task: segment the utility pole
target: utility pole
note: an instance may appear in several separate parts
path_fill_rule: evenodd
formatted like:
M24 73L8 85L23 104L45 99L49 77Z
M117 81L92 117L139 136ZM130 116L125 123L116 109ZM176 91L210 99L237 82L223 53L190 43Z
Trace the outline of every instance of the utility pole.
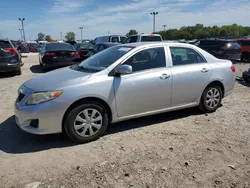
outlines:
M61 40L62 41L63 40L62 37L62 32L60 32Z
M164 29L165 32L166 30L167 25L163 24L165 25L162 25Z
M159 13L157 12L152 12L149 14L153 15L153 34L155 31L155 16Z
M110 31L108 31L108 36L110 36Z
M25 34L23 20L24 22L25 18L19 18L19 19L21 22L23 34L23 38L25 42Z
M23 40L22 31L23 30L19 28L20 34L21 36L21 40Z
M83 42L82 35L82 31L83 27L79 27L79 28L81 31L81 42Z

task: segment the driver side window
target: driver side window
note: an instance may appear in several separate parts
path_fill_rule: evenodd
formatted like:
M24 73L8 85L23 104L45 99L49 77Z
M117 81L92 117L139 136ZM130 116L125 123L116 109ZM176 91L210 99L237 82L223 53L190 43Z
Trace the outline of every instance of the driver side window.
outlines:
M134 72L141 71L149 69L164 67L166 67L166 65L165 52L164 47L158 47L156 48L152 48L140 51L128 59L124 64L132 66L133 73Z

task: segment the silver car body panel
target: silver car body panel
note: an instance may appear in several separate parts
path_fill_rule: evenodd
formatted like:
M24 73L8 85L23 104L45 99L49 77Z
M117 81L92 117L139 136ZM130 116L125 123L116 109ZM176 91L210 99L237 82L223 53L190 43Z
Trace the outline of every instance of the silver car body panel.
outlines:
M220 60L201 49L193 45L177 43L154 42L156 43L134 43L124 44L120 46L133 46L134 48L107 68L97 73L87 73L73 70L68 67L57 70L32 79L26 82L22 87L25 88L25 97L20 101L16 100L15 107L15 113L17 122L22 129L28 132L36 134L43 134L58 133L62 132L62 124L65 113L70 106L82 99L91 98L96 98L106 103L110 108L112 115L111 123L133 118L191 107L198 106L202 93L209 83L214 81L218 81L222 83L224 87L224 96L228 95L232 92L236 78L231 70L232 63L227 60ZM166 67L145 70L126 75L119 77L109 76L109 73L116 67L141 50L156 47L164 47L166 56ZM177 47L184 47L191 48L201 54L206 59L207 63L185 65L183 66L173 66L169 46ZM27 98L34 92L48 91L63 90L63 93L56 99L35 105L25 105ZM39 128L34 128L28 125L32 119L39 119ZM167 79L161 79L161 75L167 75ZM207 69L206 73L201 72L202 69Z

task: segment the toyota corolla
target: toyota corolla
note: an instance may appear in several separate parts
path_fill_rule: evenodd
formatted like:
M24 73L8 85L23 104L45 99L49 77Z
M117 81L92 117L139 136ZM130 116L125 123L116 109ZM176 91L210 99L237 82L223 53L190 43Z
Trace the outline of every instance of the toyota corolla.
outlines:
M198 106L202 112L207 113L213 112L220 107L221 100L232 92L235 82L235 69L231 61L218 59L201 49L193 45L178 43L130 43L112 47L101 52L85 60L79 64L53 71L32 79L24 83L18 90L18 96L15 103L15 111L16 121L20 128L27 132L35 134L48 134L65 132L75 142L82 143L94 140L98 138L104 134L109 124L120 121L175 110Z

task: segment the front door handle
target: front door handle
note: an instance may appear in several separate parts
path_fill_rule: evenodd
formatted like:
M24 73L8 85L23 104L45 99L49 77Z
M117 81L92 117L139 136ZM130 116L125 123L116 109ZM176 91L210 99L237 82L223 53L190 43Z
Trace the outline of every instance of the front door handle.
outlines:
M204 68L200 71L204 73L205 73L209 71L209 69L205 68Z
M170 75L169 74L165 74L165 73L161 75L160 78L161 79L166 79L170 77Z

